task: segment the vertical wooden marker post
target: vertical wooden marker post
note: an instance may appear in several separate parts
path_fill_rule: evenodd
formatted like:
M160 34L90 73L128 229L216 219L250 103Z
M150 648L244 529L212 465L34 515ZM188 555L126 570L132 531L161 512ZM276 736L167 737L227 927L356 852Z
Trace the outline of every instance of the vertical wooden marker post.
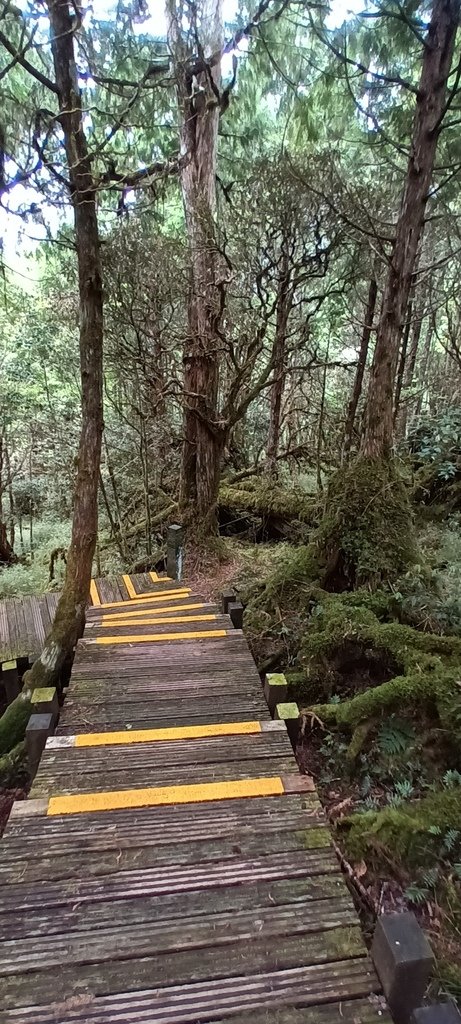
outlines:
M184 531L182 526L178 524L173 524L168 527L167 538L167 575L171 578L179 582L182 578L183 572L183 564L184 550L183 546L184 536Z

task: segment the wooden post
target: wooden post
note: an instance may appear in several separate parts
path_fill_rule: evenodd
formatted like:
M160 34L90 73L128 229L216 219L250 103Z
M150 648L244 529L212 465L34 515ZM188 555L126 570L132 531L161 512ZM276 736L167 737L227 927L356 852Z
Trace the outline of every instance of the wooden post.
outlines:
M1 681L5 689L7 704L11 704L18 695L20 691L19 675L16 660L2 663L1 670Z
M408 1024L413 1011L420 1006L429 980L434 960L434 956L427 940L413 912L383 914L377 921L371 949L371 955L393 1018L396 1024Z
M183 527L178 524L173 524L168 527L167 536L167 574L170 578L180 582L183 574L183 544L184 534Z
M276 705L286 700L288 688L287 681L284 674L280 673L271 673L265 675L264 688L264 695L270 712L273 718Z
M59 714L59 702L57 690L54 686L49 688L35 688L32 693L31 698L31 702L34 708L34 713L40 715L51 714L53 721L53 731L55 729Z
M294 750L296 748L299 732L299 720L300 718L298 704L289 702L291 703L279 703L276 705L274 718L285 722L286 728L289 737Z
M417 1008L413 1013L411 1019L411 1024L461 1024L461 1015L454 1002L446 1002L442 1003L436 1003L426 1006Z
M27 725L25 737L30 771L32 779L33 779L37 771L42 753L47 739L53 733L53 715L50 713L46 714L32 714Z
M243 627L243 613L244 611L242 603L235 600L228 603L227 613L228 613L231 619L233 627L241 630Z
M221 596L222 608L222 614L228 614L229 604L236 602L236 595L234 590L229 589L224 591Z

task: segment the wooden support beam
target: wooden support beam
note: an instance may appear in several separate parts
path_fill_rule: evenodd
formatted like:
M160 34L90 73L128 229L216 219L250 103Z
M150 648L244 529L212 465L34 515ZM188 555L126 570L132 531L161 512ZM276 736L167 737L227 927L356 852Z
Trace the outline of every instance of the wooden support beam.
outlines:
M178 524L173 524L168 527L167 536L167 573L168 577L179 582L181 581L183 573L184 551L183 547L184 539L184 531L182 526Z
M45 747L46 741L53 731L53 716L50 712L45 714L32 714L27 725L25 734L28 757L29 767L32 778L34 777L37 771L42 753Z
M287 681L284 674L280 673L272 673L265 676L264 687L264 695L272 717L274 716L276 705L286 700L288 689Z
M222 612L224 614L228 614L229 604L236 602L236 593L232 588L227 590L223 591L221 596Z
M4 687L6 696L7 704L11 704L18 695L20 691L19 674L16 660L12 660L7 662L2 663L1 670L1 682Z
M233 625L235 629L243 629L243 615L244 609L242 603L239 601L234 600L234 601L228 603L228 608L227 610L230 617Z
M53 729L55 728L59 715L59 701L57 689L53 686L48 688L35 688L32 693L31 698L31 702L34 709L34 713L40 715L51 714L53 719Z
M393 1018L396 1024L408 1024L414 1010L421 1005L427 987L434 961L432 950L413 912L383 914L377 921L371 949L371 955Z
M299 732L300 718L299 707L295 702L288 703L277 703L274 718L284 722L291 742L294 749L296 748Z

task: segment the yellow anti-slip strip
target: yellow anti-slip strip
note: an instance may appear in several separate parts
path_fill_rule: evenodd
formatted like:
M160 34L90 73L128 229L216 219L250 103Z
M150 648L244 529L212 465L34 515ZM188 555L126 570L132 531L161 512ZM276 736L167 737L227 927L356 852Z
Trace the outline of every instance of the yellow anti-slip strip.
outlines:
M129 575L125 574L122 577L122 578L130 598L133 599L137 597L138 595L136 591Z
M102 603L101 606L102 610L109 608L126 607L135 601L143 604L145 601L158 602L164 601L165 598L171 599L175 598L182 599L189 597L191 592L190 589L186 589L170 590L172 589L161 592L157 591L141 594L132 599L123 600L114 602Z
M121 732L95 733L80 734L75 737L75 747L88 747L162 741L174 741L236 735L255 734L261 733L261 723L257 721L245 721L247 722L226 723L168 728L133 730Z
M100 606L101 602L98 591L96 583L94 579L92 579L90 585L90 596L94 607L95 606Z
M208 605L201 603L194 603L187 605L188 604L169 605L157 607L147 607L145 609L139 609L125 612L121 611L111 613L102 617L102 625L124 623L136 618L147 617L152 616L156 617L168 613L185 612L191 612L195 610L205 609Z
M194 622L217 621L217 614L207 613L209 614L194 614L186 616L154 616L129 619L128 621L122 616L118 617L112 616L108 622L103 616L101 627L108 628L125 626L129 627L139 625L165 624Z
M248 779L185 785L93 793L86 793L64 796L57 796L50 798L47 810L49 816L113 810L139 807L214 801L227 799L281 795L285 792L282 779L278 776L255 779Z
M210 630L205 631L178 632L147 634L143 635L133 634L110 636L99 637L95 639L88 639L86 643L104 645L154 642L210 638L227 637L227 630Z

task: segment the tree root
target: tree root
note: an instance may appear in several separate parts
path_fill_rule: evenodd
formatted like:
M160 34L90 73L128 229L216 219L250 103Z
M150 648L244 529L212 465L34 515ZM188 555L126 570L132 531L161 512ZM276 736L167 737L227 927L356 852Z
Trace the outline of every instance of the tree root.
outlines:
M19 785L23 785L29 778L26 746L24 742L20 742L9 752L0 757L0 787L5 788L13 788Z
M32 712L32 706L30 700L31 693L30 689L26 687L7 708L0 719L0 756L7 754L15 748L24 739L26 727Z

